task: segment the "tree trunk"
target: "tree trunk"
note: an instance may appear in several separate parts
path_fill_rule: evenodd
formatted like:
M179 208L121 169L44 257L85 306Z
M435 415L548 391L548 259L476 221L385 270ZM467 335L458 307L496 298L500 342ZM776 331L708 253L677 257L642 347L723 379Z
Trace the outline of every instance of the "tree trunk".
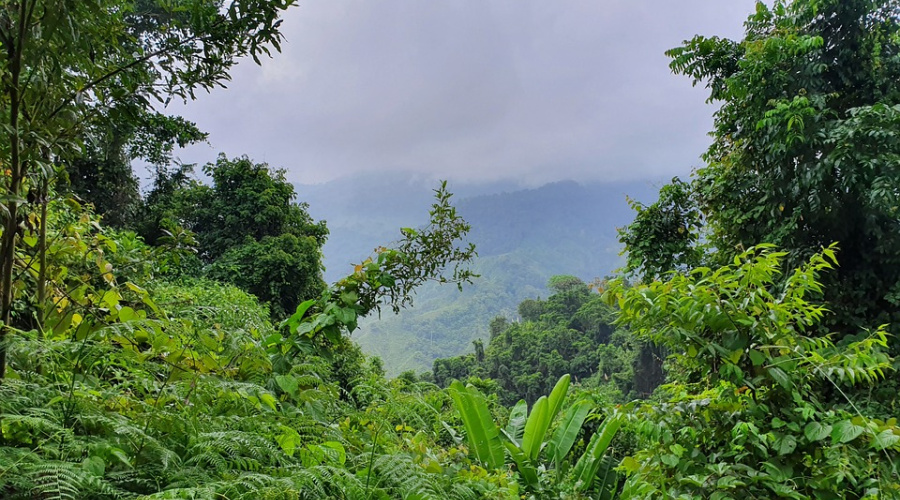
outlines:
M12 283L19 217L18 209L22 195L21 191L24 175L21 151L19 123L20 105L20 78L22 66L22 52L27 34L27 19L28 7L24 1L18 5L18 22L14 43L6 45L10 76L3 92L9 96L10 108L9 120L10 130L10 181L7 193L8 200L6 204L7 217L3 225L3 234L0 240L0 320L2 324L0 328L0 380L5 379L7 362L7 346L10 329L12 306Z

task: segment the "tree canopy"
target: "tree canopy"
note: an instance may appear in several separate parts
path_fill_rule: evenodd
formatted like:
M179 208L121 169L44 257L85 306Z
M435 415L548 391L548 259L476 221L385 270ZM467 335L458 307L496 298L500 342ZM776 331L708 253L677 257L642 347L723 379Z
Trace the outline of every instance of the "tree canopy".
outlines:
M720 102L705 166L697 170L687 198L682 193L686 187L680 180L662 189L660 204L651 210L639 209L636 221L621 234L629 253L629 269L661 272L699 265L696 243L705 242L715 249L708 262L725 263L742 250L760 243L770 243L788 252L788 266L795 266L836 241L839 245L842 266L824 276L826 300L834 313L826 324L850 334L863 327L896 321L897 299L900 288L900 234L896 230L898 219L897 161L900 145L897 134L900 109L900 9L894 1L827 0L759 3L747 22L743 41L699 36L668 52L673 70L707 86L711 102Z
M272 169L264 163L255 163L246 157L230 159L221 154L217 160L204 166L202 171L213 181L210 186L193 177L191 164L169 169L159 168L153 187L142 206L139 219L134 224L148 243L159 244L180 228L190 231L196 240L196 248L200 261L198 272L214 279L234 284L255 295L270 306L277 317L286 317L302 301L319 296L325 285L322 276L321 250L328 233L324 221L314 222L307 212L306 204L298 203L293 186L286 180L284 171Z
M150 112L153 100L164 103L174 98L192 99L198 89L208 90L223 84L237 60L246 55L256 60L280 46L279 14L295 2L291 0L234 0L225 5L219 0L187 0L175 2L157 2L138 0L70 0L56 3L43 0L6 1L0 9L0 94L2 127L0 134L2 162L9 173L2 178L3 198L3 232L0 250L0 379L6 369L4 340L12 323L13 275L18 230L22 221L19 207L29 199L47 198L47 181L55 161L78 156L79 147L95 118L129 107L132 116Z

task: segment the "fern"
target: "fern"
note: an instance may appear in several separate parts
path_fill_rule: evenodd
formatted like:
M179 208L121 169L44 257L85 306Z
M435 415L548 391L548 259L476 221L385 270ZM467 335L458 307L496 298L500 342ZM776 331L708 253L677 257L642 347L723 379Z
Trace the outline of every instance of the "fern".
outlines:
M436 386L400 387L389 383L357 347L345 339L331 346L333 357L319 356L322 346L288 346L256 299L234 288L205 281L178 284L150 280L140 286L125 282L120 274L109 280L96 276L97 261L131 265L130 257L114 258L115 247L99 228L69 213L59 230L76 248L52 254L48 266L60 272L52 283L55 296L43 339L34 332L19 332L8 339L11 374L0 386L0 499L33 499L195 498L200 499L301 499L482 498L499 487L475 475L461 475L469 465L464 452L442 450L433 441L445 427L441 415L447 399ZM140 252L140 242L131 240L127 247Z

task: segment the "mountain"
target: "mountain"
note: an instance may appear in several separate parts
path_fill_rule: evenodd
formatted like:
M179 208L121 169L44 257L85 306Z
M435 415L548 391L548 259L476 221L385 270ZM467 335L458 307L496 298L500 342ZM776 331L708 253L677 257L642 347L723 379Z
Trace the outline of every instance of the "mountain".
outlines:
M476 245L479 256L473 268L482 276L460 293L454 286L425 285L416 295L414 307L395 315L387 311L380 318L367 318L353 337L366 352L380 356L389 374L395 375L405 370L430 371L433 359L461 354L472 349L472 340L488 338L487 322L499 314L515 319L517 304L526 298L547 297L546 281L555 274L571 274L588 281L611 273L622 264L616 230L634 218L626 196L644 201L652 199L655 189L648 183L601 183L581 184L567 180L527 190L510 183L451 186L459 213L473 226L468 239ZM326 279L333 281L347 273L376 247L400 238L399 228L425 224L434 181L407 176L392 174L339 181L320 185L297 186L313 217L325 219L332 234L324 248Z

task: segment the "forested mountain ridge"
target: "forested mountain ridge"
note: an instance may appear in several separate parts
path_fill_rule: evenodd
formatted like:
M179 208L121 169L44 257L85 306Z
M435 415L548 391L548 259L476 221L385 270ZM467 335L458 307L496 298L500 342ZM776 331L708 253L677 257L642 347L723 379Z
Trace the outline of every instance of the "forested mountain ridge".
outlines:
M653 195L652 183L579 183L568 180L525 190L503 183L484 185L460 185L454 197L459 213L473 226L467 240L475 244L478 254L472 269L481 276L461 293L452 288L426 285L417 292L413 309L402 311L398 316L384 315L364 321L355 339L366 352L382 357L388 374L397 374L405 370L430 371L433 360L472 351L472 340L488 341L488 322L498 314L514 318L521 300L548 296L547 279L556 274L573 274L587 281L610 274L622 264L616 230L632 218L627 197L651 202ZM374 242L389 240L399 235L397 227L416 226L433 186L428 181L400 175L385 175L374 178L360 178L330 185L298 186L299 195L309 203L311 215L328 220L330 235L323 249L327 277L338 273L370 252ZM384 198L386 209L374 212L365 208Z
M468 238L476 244L480 257L511 253L521 247L550 246L559 234L588 243L585 253L602 243L618 249L621 245L615 241L616 229L630 221L633 216L626 198L648 202L654 199L661 180L621 183L560 181L528 189L511 182L475 183L449 183L457 209L473 226ZM436 181L408 174L387 172L376 175L361 175L316 185L296 184L298 199L308 204L308 211L313 218L326 220L331 233L323 249L327 280L332 281L353 263L371 252L376 242L398 237L400 227L413 227L424 222L423 214L429 204ZM569 262L559 262L559 272L567 268L575 274L595 274L596 269L574 258ZM617 249L608 264L618 266ZM562 253L558 258L567 259Z

